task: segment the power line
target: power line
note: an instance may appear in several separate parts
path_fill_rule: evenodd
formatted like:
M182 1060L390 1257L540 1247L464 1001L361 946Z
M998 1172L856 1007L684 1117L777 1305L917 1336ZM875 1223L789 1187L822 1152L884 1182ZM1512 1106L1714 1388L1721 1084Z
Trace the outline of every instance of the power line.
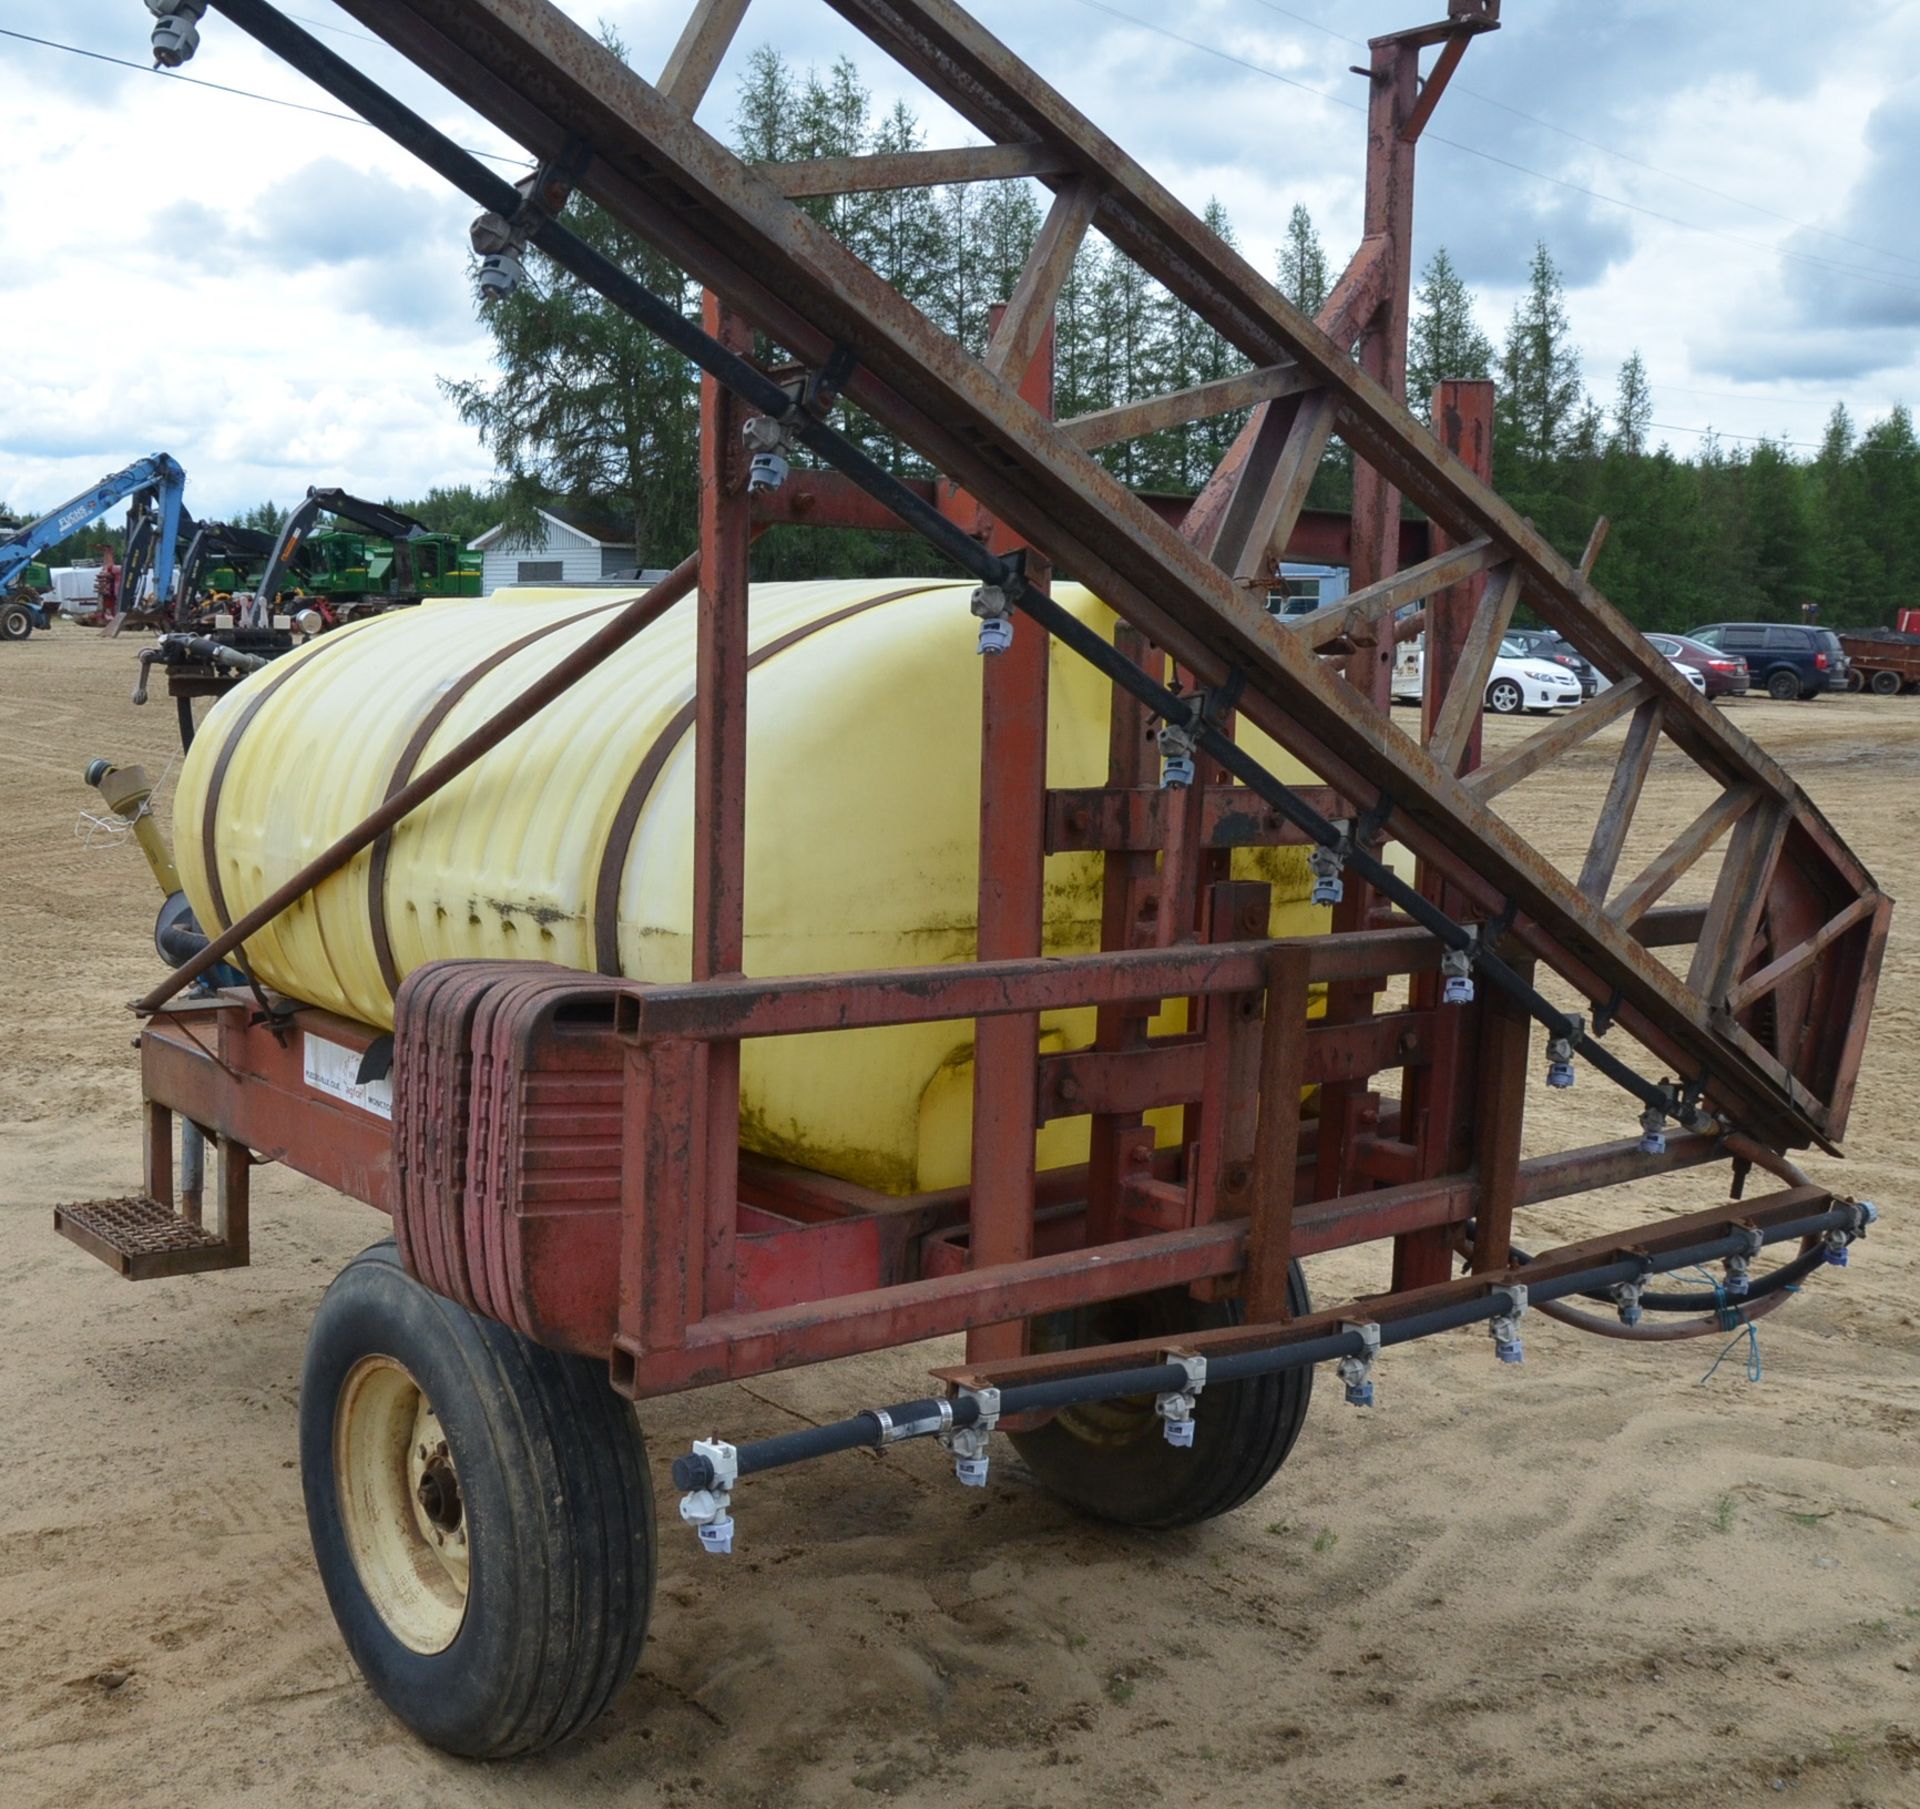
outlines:
M1748 209L1791 226L1897 261L1920 267L1920 260L1794 217L1707 184L1584 135L1459 82L1450 83L1450 91L1467 96L1581 144L1719 199ZM1312 17L1267 0L1253 0L1264 9L1306 25L1352 47L1369 48L1364 41L1352 37Z
M1359 104L1221 49L1105 4L1103 0L1078 0L1078 3L1117 19L1229 62L1253 72L1301 90L1347 110L1363 113L1367 110Z
M287 17L320 30L328 31L344 37L390 49L383 40L366 33L356 31L335 22L324 21L300 14L288 13Z
M1919 268L1920 260L1794 217L1611 147L1473 90L1462 88L1462 93L1587 146L1716 198L1751 210L1792 227Z
M1920 284L1908 283L1852 265L1755 241L1692 221L1540 171L1485 150L1428 130L1422 141L1439 144L1608 205L1619 207L1685 230L1725 241L1762 254L1828 269L1904 293L1920 294ZM1310 94L1353 111L1365 111L1360 106L1297 79L1096 0L1077 0L1077 3Z
M77 46L43 38L0 26L0 36L59 51L176 82L327 118L365 126L369 123L355 115L181 74ZM529 167L531 161L462 146L472 155L516 167Z
M1731 392L1708 391L1663 382L1659 387L1665 391L1710 399L1760 403L1770 406L1783 406L1821 409L1830 412L1833 402L1808 398L1777 397Z
M1733 433L1711 426L1697 427L1649 421L1648 425L1666 432L1688 433L1703 438L1728 439L1758 444L1763 443L1779 446L1809 449L1817 451L1822 449L1822 443L1791 440L1771 435L1757 435Z
M1773 257L1786 259L1852 276L1856 280L1911 294L1920 294L1920 284L1903 281L1853 265L1749 239L1616 196L1526 166L1484 150L1428 131L1422 137L1609 205L1619 207L1685 230L1707 236Z

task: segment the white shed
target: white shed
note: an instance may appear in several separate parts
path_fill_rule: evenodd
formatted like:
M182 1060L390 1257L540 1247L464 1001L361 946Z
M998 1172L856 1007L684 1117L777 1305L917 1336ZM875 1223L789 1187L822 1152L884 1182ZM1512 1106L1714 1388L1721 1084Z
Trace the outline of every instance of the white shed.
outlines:
M472 545L482 556L482 594L515 584L584 584L634 576L637 568L636 548L630 532L603 518L562 504L564 515L544 509L537 511L543 532L538 539L509 538L504 523L479 536Z

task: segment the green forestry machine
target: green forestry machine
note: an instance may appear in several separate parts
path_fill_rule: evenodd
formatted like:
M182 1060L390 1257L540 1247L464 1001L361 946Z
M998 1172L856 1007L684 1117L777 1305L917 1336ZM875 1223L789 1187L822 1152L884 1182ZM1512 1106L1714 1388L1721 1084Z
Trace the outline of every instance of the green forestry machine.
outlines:
M481 593L481 569L455 535L431 530L415 518L388 505L370 502L338 489L309 488L306 499L287 516L255 589L258 597L272 600L293 585L331 623L397 606L450 597L478 597ZM356 524L367 532L341 527L314 529L322 513Z

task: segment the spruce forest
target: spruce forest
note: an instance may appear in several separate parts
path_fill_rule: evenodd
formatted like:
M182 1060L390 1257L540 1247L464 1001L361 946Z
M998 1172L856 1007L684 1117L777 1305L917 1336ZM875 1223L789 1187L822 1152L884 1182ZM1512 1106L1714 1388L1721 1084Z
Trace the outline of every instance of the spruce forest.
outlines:
M1653 420L1658 383L1635 352L1620 369L1610 397L1588 393L1558 269L1542 243L1500 346L1477 325L1472 295L1441 248L1417 280L1407 395L1418 413L1439 377L1491 377L1497 385L1496 486L1570 557L1577 557L1597 515L1613 522L1596 580L1640 626L1676 629L1723 617L1794 619L1812 602L1827 626L1887 624L1897 604L1920 604L1920 443L1905 405L1862 425L1836 405L1817 450L1709 438L1688 458L1659 442ZM498 498L448 496L410 506L432 518L449 507L525 521L537 501L578 496L631 515L644 564L672 564L695 540L695 387L692 369L549 265L532 285L485 316L497 346L494 375L442 386L492 452L504 477ZM1043 216L1037 184L1011 182L821 198L804 203L944 328L976 351L985 344L989 305L1009 293ZM1055 412L1063 418L1233 374L1246 361L1132 264L1091 234L1059 299ZM923 132L904 105L878 117L853 63L800 72L763 47L741 83L734 121L735 147L748 159L780 161L920 148ZM933 556L913 537L782 528L755 549L755 574L766 578L927 570ZM1238 431L1242 416L1225 416L1104 449L1097 455L1125 482L1141 489L1192 493ZM1308 314L1319 310L1337 273L1305 208L1294 208L1274 274L1281 289ZM587 203L575 201L575 224L648 283L697 313L700 298L682 274ZM1320 470L1310 505L1345 507L1351 467L1337 444ZM867 449L902 474L920 469L912 454L869 424ZM1216 203L1207 218L1230 241L1233 226Z

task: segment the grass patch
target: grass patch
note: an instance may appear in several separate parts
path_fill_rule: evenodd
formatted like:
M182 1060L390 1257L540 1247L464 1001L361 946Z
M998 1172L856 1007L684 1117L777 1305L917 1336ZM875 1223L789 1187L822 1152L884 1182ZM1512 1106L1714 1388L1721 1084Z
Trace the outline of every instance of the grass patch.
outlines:
M1722 1496L1716 1505L1713 1518L1713 1523L1717 1531L1723 1534L1729 1533L1733 1528L1735 1501L1730 1493Z
M1330 1528L1322 1528L1313 1540L1312 1549L1315 1553L1324 1553L1334 1548L1338 1541L1338 1534Z

